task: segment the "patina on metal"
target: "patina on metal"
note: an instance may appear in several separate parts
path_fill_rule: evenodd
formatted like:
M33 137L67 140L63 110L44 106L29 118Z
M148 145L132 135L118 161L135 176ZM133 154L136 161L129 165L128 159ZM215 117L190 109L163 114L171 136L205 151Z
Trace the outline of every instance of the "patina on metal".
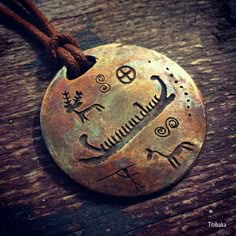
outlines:
M54 160L66 173L79 183L93 190L103 193L119 196L136 196L149 194L164 189L177 181L186 174L199 154L205 138L206 130L206 122L204 106L200 92L191 78L180 66L165 56L152 50L134 46L126 46L118 44L112 44L94 48L84 52L97 58L95 65L83 75L73 80L67 79L66 68L62 68L53 80L47 90L42 104L41 115L41 124L43 136L47 146Z

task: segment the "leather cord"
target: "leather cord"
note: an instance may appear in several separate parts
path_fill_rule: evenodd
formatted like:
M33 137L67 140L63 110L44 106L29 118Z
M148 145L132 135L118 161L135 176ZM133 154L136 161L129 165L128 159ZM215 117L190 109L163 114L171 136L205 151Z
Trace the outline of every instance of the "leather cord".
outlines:
M16 13L13 12L5 8L0 6L0 15L10 20L24 28L28 32L32 34L46 49L53 59L67 67L69 78L75 78L79 76L90 68L95 62L89 60L90 57L85 55L79 47L76 41L70 34L66 33L58 33L52 25L37 7L29 0L8 0L11 4L23 9L25 12L37 20L39 26L36 26L24 19Z

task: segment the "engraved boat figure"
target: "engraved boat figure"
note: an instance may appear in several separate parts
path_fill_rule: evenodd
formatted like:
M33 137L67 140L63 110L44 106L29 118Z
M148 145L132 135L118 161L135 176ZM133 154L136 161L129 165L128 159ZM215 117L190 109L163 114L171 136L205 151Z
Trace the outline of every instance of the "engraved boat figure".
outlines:
M153 80L158 81L161 87L161 92L160 96L154 95L150 102L145 106L144 106L138 102L133 103L133 106L138 108L139 110L137 114L129 119L128 121L117 130L109 137L104 142L100 144L100 147L97 147L89 143L87 134L82 134L80 137L80 141L84 146L93 150L101 152L102 154L98 156L93 157L81 158L78 160L82 163L90 165L94 165L99 164L105 161L122 148L138 133L150 122L160 115L160 114L175 98L175 94L171 94L167 97L167 88L165 84L162 79L158 76L153 76L149 79Z

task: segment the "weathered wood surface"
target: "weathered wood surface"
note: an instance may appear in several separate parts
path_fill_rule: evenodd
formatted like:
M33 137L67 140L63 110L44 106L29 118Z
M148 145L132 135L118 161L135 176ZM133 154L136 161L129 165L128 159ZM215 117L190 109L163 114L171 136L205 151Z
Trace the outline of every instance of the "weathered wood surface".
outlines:
M39 115L41 101L49 82L56 70L48 61L41 48L37 47L37 43L31 45L26 41L31 39L21 32L0 26L0 64L1 88L0 108L1 114L0 123L0 218L0 235L155 235L236 235L236 153L235 131L236 123L235 115L236 87L236 18L234 1L198 0L187 1L183 0L174 1L170 0L111 1L45 0L37 0L37 5L60 31L68 31L76 37L84 49L107 43L120 42L127 44L135 44L156 50L165 54L176 61L190 73L202 92L206 105L208 120L208 131L205 145L200 156L189 174L178 184L167 191L140 199L123 199L104 196L90 191L77 184L63 173L52 160L46 149L40 132ZM227 228L208 228L208 221L227 223Z

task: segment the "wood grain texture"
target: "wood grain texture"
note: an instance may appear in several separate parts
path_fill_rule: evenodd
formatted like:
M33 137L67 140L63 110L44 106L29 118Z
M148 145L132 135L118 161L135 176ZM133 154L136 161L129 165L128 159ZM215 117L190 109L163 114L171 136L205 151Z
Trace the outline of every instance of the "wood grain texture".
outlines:
M40 0L34 1L59 31L66 31L74 35L84 49L108 43L119 42L126 44L135 44L156 50L166 55L181 65L192 76L202 92L206 106L208 121L208 131L205 146L190 173L178 184L167 191L138 199L113 198L92 192L77 184L63 173L55 164L47 151L41 135L39 120L40 104L46 88L57 69L48 59L42 49L26 34L10 24L6 27L0 26L0 65L1 86L0 109L1 113L0 124L0 235L141 235L234 235L236 230L236 131L235 107L236 99L236 9L233 1L199 0L188 1L182 0L135 1L115 0L108 1L56 0ZM208 228L208 221L227 223L227 228Z

